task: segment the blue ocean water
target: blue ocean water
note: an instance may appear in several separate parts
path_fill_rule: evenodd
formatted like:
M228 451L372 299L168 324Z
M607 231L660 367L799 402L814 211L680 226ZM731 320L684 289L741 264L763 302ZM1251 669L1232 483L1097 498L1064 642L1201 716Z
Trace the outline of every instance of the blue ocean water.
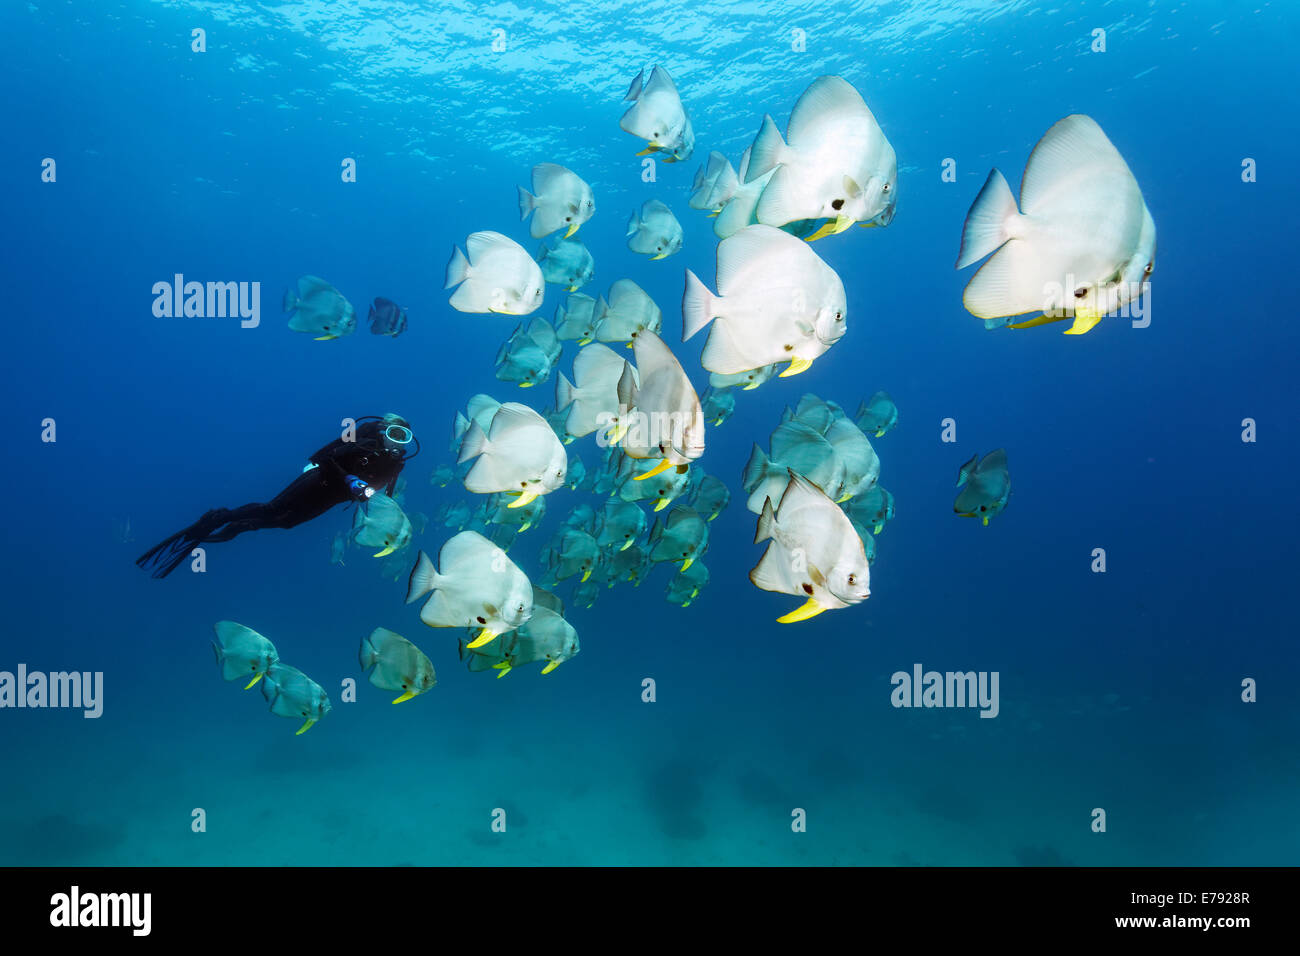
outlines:
M1294 8L1281 2L588 3L576 4L49 2L4 4L0 36L7 102L0 165L6 232L5 410L11 439L0 670L103 672L103 711L0 708L0 863L108 865L457 864L1292 865L1300 854L1296 624L1296 326L1287 313L1298 195ZM470 674L457 659L455 633L430 630L361 549L330 565L330 540L352 520L343 506L297 529L261 531L209 549L207 572L150 580L133 559L210 508L270 499L349 416L398 412L411 421L424 450L407 468L409 510L427 513L472 494L426 481L448 454L453 416L475 392L544 406L551 384L525 393L493 376L493 359L516 319L452 311L442 274L453 245L478 229L504 232L532 249L515 198L536 162L561 162L593 184L598 212L579 234L596 256L592 295L631 277L665 309L665 336L702 392L701 337L679 343L683 268L713 280L713 222L685 205L694 171L713 148L736 160L767 111L782 127L798 94L823 74L841 74L861 91L899 154L899 211L888 229L852 230L814 245L847 285L849 333L806 373L738 394L736 416L710 432L701 468L726 480L734 502L711 526L710 584L686 610L664 600L670 569L603 592L592 609L567 608L583 651L552 673ZM1095 117L1130 165L1160 232L1147 329L1112 316L1087 335L986 329L961 306L970 271L953 270L965 212L995 164L1015 187L1032 146L1054 121L1077 111ZM879 388L899 404L900 427L874 442L898 513L878 537L870 601L790 626L774 622L797 601L755 589L746 576L761 554L738 482L750 450L806 392L853 408ZM253 626L334 697L334 711L307 734L219 675L208 647L213 621ZM696 156L643 182L638 142L617 127L630 77L655 62L672 72L697 132ZM382 295L408 307L409 332L320 342L287 330L279 295L300 274L323 275L359 308ZM359 673L356 646L377 625L411 637L433 658L438 687L396 708ZM925 670L999 672L1000 713L891 706L892 673ZM179 273L189 280L260 282L262 320L154 317L152 286ZM1014 495L987 528L951 513L960 463L1000 446L1008 450ZM651 197L668 202L686 228L682 253L652 262L625 247L626 215ZM531 575L541 546L585 492L560 491L509 553ZM434 553L452 532L433 521L411 546ZM551 285L540 313L549 317L564 294ZM568 446L595 468L593 440ZM339 700L344 679L358 680L358 701Z

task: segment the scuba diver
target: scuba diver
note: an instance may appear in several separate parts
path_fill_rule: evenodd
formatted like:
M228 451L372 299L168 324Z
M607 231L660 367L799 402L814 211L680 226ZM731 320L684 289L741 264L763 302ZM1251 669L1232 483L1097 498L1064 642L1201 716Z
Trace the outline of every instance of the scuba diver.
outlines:
M290 528L317 517L339 504L351 501L363 502L380 489L390 496L406 461L418 454L419 444L405 419L391 414L382 417L368 416L356 420L354 440L336 439L313 454L303 472L268 503L250 503L234 509L217 508L207 512L189 527L169 537L136 560L137 565L161 579L176 569L198 545L227 541L245 532L268 528Z

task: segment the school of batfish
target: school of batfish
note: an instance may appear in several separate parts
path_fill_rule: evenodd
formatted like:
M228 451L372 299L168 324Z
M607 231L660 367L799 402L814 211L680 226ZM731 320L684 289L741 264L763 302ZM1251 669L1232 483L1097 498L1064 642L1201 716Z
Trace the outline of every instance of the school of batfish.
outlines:
M384 575L397 579L409 568L406 602L423 601L419 617L428 627L456 629L460 659L473 671L494 670L499 677L533 662L547 675L581 649L555 588L571 581L570 604L590 609L602 590L626 582L637 588L657 563L674 566L666 600L688 608L706 585L711 523L732 501L727 481L702 469L707 430L734 415L737 393L806 372L848 333L850 305L844 284L811 243L859 227L887 227L897 212L896 152L858 90L839 76L822 76L798 96L783 133L769 114L735 167L716 150L694 176L687 205L712 217L717 242L715 275L702 277L685 269L681 341L706 333L700 362L709 379L702 396L663 335L663 311L638 284L618 278L603 295L582 293L596 275L593 255L578 234L597 212L593 190L577 173L557 163L539 162L518 194L521 219L540 248L535 256L501 231L475 231L453 249L444 277L454 311L520 318L496 357L496 378L526 389L555 379L555 406L541 409L475 394L455 416L450 462L437 465L429 481L440 488L458 482L482 503L445 503L434 520L453 533L436 555L401 556L430 519L403 511L405 482L358 505L352 530L333 539L331 560L341 565L350 544L374 549ZM964 290L963 306L989 328L1021 329L1071 319L1066 334L1083 334L1134 299L1154 268L1155 226L1130 169L1095 121L1077 113L1054 123L1029 154L1018 199L995 168L972 203L961 233L957 269L985 260ZM835 402L808 393L776 423L765 449L756 443L739 481L764 552L748 576L755 586L802 602L777 620L789 624L867 600L877 535L894 515L894 496L880 484L881 462L872 443L899 425L898 407L883 389L863 401L853 416ZM259 681L274 714L304 719L300 734L331 710L321 686L282 662L270 641L240 624L217 623L216 655L225 679ZM639 155L670 163L689 161L696 143L691 118L668 71L657 65L632 80L620 128L646 144ZM436 684L430 659L409 640L381 626L360 642L359 663L373 685L410 701ZM329 341L355 331L356 310L338 290L319 278L304 275L284 297L290 328ZM1004 448L962 464L953 511L986 524L1007 506L1011 482ZM625 233L629 252L662 261L683 249L683 227L666 202L649 198L631 213ZM537 583L506 553L518 536L543 523L550 497L574 489L604 498L603 505L575 505L541 550ZM407 328L406 310L380 297L369 310L372 333L396 336ZM536 316L549 283L568 293L550 321ZM590 468L568 447L593 435L598 451ZM565 341L578 347L568 376L558 368Z

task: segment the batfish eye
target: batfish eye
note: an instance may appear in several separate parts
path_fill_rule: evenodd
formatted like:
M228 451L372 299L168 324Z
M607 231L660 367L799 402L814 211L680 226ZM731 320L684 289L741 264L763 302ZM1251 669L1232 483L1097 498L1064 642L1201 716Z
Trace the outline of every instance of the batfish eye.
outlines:
M831 204L832 208L838 211L843 207L844 203L844 199L834 199Z
M1086 287L1080 287L1074 291L1074 297L1077 299L1081 299L1085 297L1087 293Z
M887 182L883 187L883 192L888 193L891 189L891 185Z
M1144 274L1149 276L1153 270L1153 263L1149 262L1145 267Z
M852 585L856 583L856 579L854 574L849 574L848 578L847 580L848 584Z

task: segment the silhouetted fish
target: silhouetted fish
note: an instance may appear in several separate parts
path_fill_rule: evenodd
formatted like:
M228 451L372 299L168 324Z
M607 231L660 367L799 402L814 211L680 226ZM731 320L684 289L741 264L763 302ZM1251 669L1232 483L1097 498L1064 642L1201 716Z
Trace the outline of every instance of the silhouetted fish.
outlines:
M370 308L368 318L371 334L387 335L395 337L405 331L407 327L407 316L406 311L388 299L377 297Z

